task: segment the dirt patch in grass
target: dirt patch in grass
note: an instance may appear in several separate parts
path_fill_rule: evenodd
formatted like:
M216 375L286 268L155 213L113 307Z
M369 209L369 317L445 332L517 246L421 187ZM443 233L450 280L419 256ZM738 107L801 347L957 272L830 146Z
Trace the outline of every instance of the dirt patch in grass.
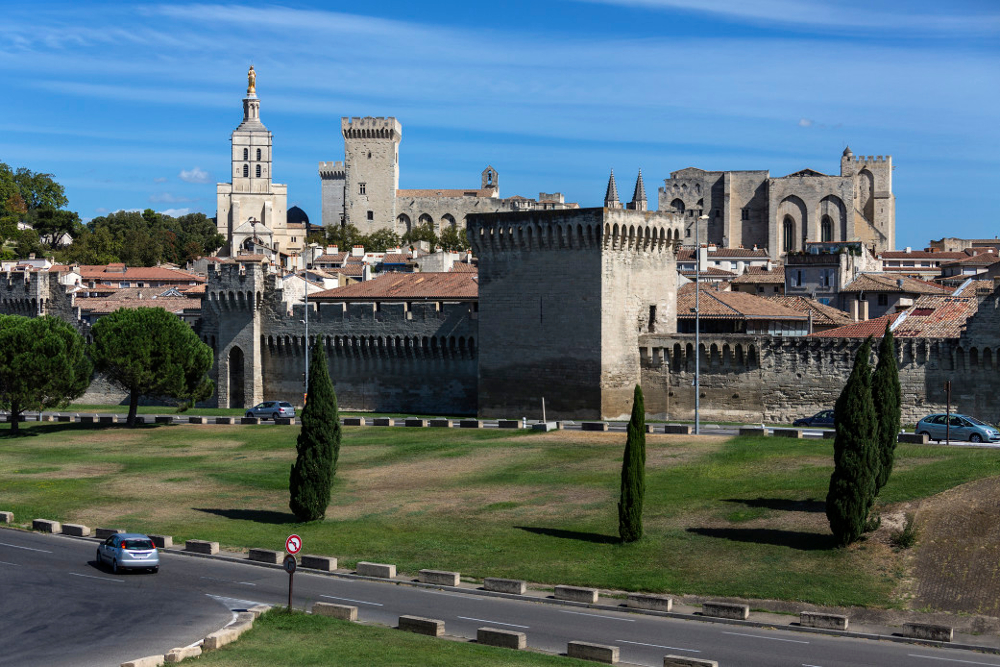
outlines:
M122 470L124 466L113 463L90 463L86 464L68 464L59 466L59 470L29 474L25 474L33 479L72 479L98 477L107 475L111 475Z

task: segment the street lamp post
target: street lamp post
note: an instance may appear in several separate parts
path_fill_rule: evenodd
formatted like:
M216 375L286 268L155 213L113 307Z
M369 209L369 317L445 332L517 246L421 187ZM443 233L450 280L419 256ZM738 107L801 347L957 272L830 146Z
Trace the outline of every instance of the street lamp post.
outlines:
M695 254L696 266L695 277L696 293L695 316L696 341L695 376L695 435L700 434L700 253L701 249L700 242L700 223L709 219L707 215L701 215L695 225L695 237L696 243Z
M309 320L308 315L309 311L308 298L308 280L304 280L304 312L305 334L305 367L304 380L305 384L304 397L304 405L307 400L309 381Z

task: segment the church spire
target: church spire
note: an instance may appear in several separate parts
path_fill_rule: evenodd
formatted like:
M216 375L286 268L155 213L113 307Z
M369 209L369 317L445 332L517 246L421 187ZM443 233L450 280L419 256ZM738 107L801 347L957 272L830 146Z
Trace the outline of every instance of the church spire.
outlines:
M635 210L644 211L648 210L648 204L643 182L641 170L640 168L638 175L631 203L630 203L628 208Z
M613 170L612 168L607 188L604 205L607 208L612 209L623 208L619 199L616 182L614 176Z

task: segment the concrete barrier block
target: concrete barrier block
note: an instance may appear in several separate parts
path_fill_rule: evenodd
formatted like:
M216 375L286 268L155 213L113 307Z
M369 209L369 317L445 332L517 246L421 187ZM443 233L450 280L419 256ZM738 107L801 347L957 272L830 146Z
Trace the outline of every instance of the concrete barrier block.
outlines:
M685 656L669 655L665 655L663 662L663 667L718 667L718 662L711 660L693 658Z
M74 421L74 415L58 415L56 418L57 422L64 423L70 423Z
M296 419L292 417L279 417L274 420L276 425L296 425Z
M14 516L13 512L9 511L0 511L0 523L7 524L11 524L14 520Z
M118 423L118 418L114 415L100 415L98 418L98 423L103 424L114 424Z
M802 429L794 428L774 428L772 431L772 435L776 437L796 438L800 440L803 436L803 432Z
M426 569L419 570L419 581L424 583L449 586L458 586L460 582L460 572L443 571Z
M578 641L570 641L567 646L567 656L573 658L587 660L609 664L617 664L619 660L619 647Z
M351 606L320 602L315 602L312 608L312 614L317 615L330 617L342 620L356 622L358 614L358 608L355 606Z
M676 434L691 435L694 429L691 425L685 424L665 424L663 432L669 434Z
M407 616L399 616L398 629L419 634L430 636L439 637L443 635L445 630L445 623L441 620L405 615Z
M427 420L418 418L406 418L404 422L405 427L418 427L422 428L427 426Z
M707 602L702 604L702 615L720 618L743 620L749 619L749 606L745 604L721 602Z
M428 426L438 428L452 428L453 424L453 421L449 419L429 419L428 422Z
M836 431L834 430L825 430L827 431L823 431L823 438L826 439L835 439L836 437Z
M197 416L188 417L188 424L207 424L209 420L205 417Z
M215 650L236 640L239 635L233 629L227 628L212 633L206 636L203 641L203 650Z
M91 532L90 528L86 526L78 524L63 524L62 529L62 533L66 535L83 537L85 536L89 536Z
M343 422L344 426L365 426L365 419L362 417L344 417Z
M172 536L162 535L156 535L150 534L149 537L153 542L156 547L161 548L169 548L173 546L173 541Z
M665 596L650 595L646 594L630 593L627 598L626 606L632 608L668 612L672 611L672 598Z
M172 424L174 420L172 416L165 416L161 415L159 416L155 416L154 423L159 424Z
M215 417L215 424L220 425L232 425L236 422L234 417Z
M764 427L741 427L739 430L739 436L768 436L768 429Z
M926 444L929 442L929 438L926 434L906 433L901 433L897 436L897 440L899 443L922 444Z
M334 557L319 556L313 555L302 555L300 558L300 566L304 568L325 571L333 571L337 569L338 565L338 559Z
M483 428L483 423L481 420L469 419L464 419L459 421L459 428L475 428L479 429Z
M252 561L273 564L280 564L283 560L283 552L272 550L254 548L250 548L248 555L248 559Z
M14 422L14 416L10 414L5 416L5 422L10 423ZM26 416L22 414L18 416L17 421L20 422L26 422Z
M271 608L270 605L263 604L259 604L248 608L248 612L253 615L254 619L259 618L262 614L267 612Z
M159 655L149 656L121 663L121 667L159 667L164 664L165 656L161 654Z
M198 540L187 540L185 544L185 550L197 553L212 555L219 553L219 543L210 541Z
M202 653L201 645L192 646L172 649L163 656L166 663L178 663L188 658L192 658L199 657Z
M137 415L134 419L134 425L145 425L146 421L146 420L145 416Z
M906 637L930 640L944 642L951 642L953 639L953 628L948 626L930 624L914 623L907 623L903 625L902 636Z
M526 591L526 582L522 580L518 580L499 578L493 578L488 577L484 579L483 590L518 595L524 595Z
M581 422L581 429L584 431L608 431L609 427L608 422Z
M79 422L83 424L93 424L98 423L98 415L79 415Z
M53 422L55 418L50 414L41 414L41 412L38 416L38 422Z
M121 534L125 533L125 530L120 528L101 528L99 527L95 529L95 536L100 539L106 539L111 536L117 534Z
M657 432L656 431L657 426L658 425L646 423L648 424L645 424L645 433L649 434L653 434ZM661 427L661 431L662 433L662 429Z
M597 602L598 598L598 589L563 585L556 585L554 591L554 595L555 599L593 604Z
M531 426L532 430L544 432L548 432L552 431L557 430L556 422L540 422L534 424Z
M392 418L373 418L373 426L386 426L391 427L396 425L396 420Z
M52 520L36 519L32 523L32 529L42 532L56 534L61 533L62 529L60 522Z
M262 422L260 418L252 417L242 417L240 420L240 424L247 425L258 425Z
M358 562L356 569L357 575L381 578L394 578L396 575L396 566L393 564L383 564L367 562Z
M800 626L807 627L847 631L848 627L848 617L843 615L804 611L800 613Z
M525 633L493 628L484 627L477 629L477 643L490 646L519 650L525 649L527 645Z
M556 426L556 430L564 430L565 428L565 422L561 421L557 421L555 422Z
M497 420L498 428L505 429L522 429L522 424L521 420Z

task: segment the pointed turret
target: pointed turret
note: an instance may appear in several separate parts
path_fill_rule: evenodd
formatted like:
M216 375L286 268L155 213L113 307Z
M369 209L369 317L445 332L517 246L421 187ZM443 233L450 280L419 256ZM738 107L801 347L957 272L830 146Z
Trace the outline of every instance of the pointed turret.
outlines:
M604 205L606 208L613 209L619 209L623 207L619 199L616 182L614 177L613 168L611 172L607 188Z
M644 211L648 210L648 204L641 172L640 168L638 175L631 203L627 207L632 210Z

